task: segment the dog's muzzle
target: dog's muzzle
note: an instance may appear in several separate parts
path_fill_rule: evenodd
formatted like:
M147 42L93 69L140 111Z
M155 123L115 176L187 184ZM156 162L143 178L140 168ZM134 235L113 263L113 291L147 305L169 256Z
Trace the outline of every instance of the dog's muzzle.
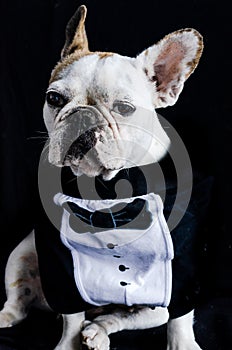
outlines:
M83 173L91 177L95 176L102 175L107 179L112 178L120 169L144 165L159 161L167 151L170 142L168 137L162 127L156 114L152 111L137 107L136 110L130 117L126 118L115 116L107 109L103 106L99 107L95 106L79 106L63 115L57 124L54 131L50 134L49 157L49 162L57 166L70 166L75 175L79 176Z
M50 136L49 162L57 166L69 165L75 160L82 160L85 155L94 147L97 141L96 135L106 124L100 112L94 107L90 106L86 107L77 107L62 116L60 124L55 129Z

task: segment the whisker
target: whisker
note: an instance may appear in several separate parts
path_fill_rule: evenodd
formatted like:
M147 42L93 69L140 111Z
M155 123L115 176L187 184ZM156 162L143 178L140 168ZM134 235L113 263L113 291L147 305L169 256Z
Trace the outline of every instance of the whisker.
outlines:
M36 133L47 134L48 136L48 132L46 131L35 131Z
M27 140L34 139L46 139L46 140L50 137L46 136L30 136L32 137L27 137Z
M108 188L100 178L98 177L97 179L102 185L103 186L107 189L108 189Z
M46 131L41 131L37 130L36 129L35 134L36 135L28 137L27 139L48 139L49 137L48 132Z
M69 184L75 181L77 181L77 177L73 177L73 178L67 181L66 180L66 184Z

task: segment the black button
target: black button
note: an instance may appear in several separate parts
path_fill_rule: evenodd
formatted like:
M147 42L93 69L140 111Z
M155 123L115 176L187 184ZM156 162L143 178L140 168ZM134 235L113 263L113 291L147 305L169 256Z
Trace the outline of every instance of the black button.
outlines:
M113 255L113 257L117 258L121 258L121 256L117 255Z
M129 269L129 268L123 265L119 265L119 270L123 272L128 269Z
M129 283L122 281L121 281L120 284L121 286L125 286Z
M115 245L112 243L108 243L107 246L109 249L114 249Z

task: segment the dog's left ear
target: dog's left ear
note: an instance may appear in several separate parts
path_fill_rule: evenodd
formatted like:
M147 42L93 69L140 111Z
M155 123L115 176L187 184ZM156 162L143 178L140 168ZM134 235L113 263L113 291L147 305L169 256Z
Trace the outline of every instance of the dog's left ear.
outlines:
M155 85L154 90L156 87L156 93L154 93L155 100L154 101L155 108L170 106L176 102L183 87L185 81L194 70L198 63L202 53L203 47L203 40L201 35L194 29L184 29L172 33L166 36L161 41L144 51L137 57L147 77L151 83Z
M85 29L85 18L86 20L87 9L85 5L81 5L77 10L76 12L69 21L66 27L66 39L65 44L61 53L61 57L62 59L76 51L82 52L84 53L89 51L88 46L88 42Z

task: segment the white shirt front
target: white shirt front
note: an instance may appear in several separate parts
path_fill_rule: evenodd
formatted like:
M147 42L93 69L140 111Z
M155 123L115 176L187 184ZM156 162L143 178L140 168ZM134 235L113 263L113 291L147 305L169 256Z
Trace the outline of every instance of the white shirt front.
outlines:
M62 206L67 202L71 202L93 213L97 210L109 209L116 204L123 203L131 203L137 198L145 199L145 208L150 214L151 222L147 229L136 229L120 228L108 229L93 233L89 232L79 233L72 229L69 222L70 215L74 215L64 208L61 225L61 238L63 242L72 252L74 273L76 285L81 295L86 302L98 306L112 303L129 305L137 304L168 307L171 296L171 286L172 282L171 261L174 255L172 242L169 230L163 215L163 204L161 198L153 193L141 196L126 199L106 200L88 200L75 198L59 193L53 198L56 204Z

